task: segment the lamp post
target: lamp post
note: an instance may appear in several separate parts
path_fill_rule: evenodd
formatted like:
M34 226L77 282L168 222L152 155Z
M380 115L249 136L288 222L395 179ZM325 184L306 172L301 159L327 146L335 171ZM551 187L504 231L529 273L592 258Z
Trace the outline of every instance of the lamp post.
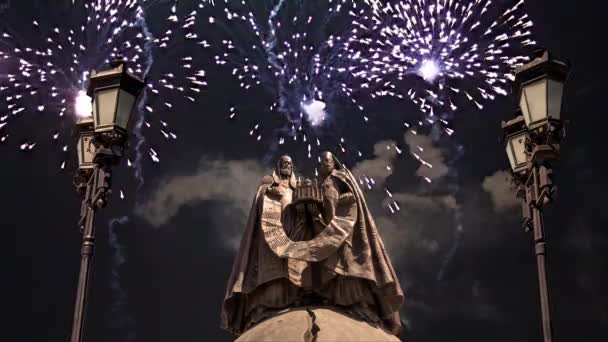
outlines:
M560 143L562 136L562 128L561 115L563 91L569 68L567 64L553 59L547 51L542 50L535 52L533 60L516 70L514 90L519 106L515 119L502 123L507 154L511 167L514 181L517 186L517 197L522 198L523 222L526 232L532 232L536 256L544 342L551 342L553 334L551 316L551 311L546 268L546 243L542 209L552 202L556 188L552 179L552 162L557 161L560 155Z
M87 94L92 97L92 118L82 118L77 124L78 141L77 145L78 157L78 169L75 179L77 190L83 195L79 225L82 233L81 259L71 338L71 342L81 342L83 337L83 331L92 260L94 254L95 232L94 220L97 209L105 207L109 200L111 193L111 168L121 161L127 142L129 125L132 111L144 85L143 81L128 73L125 64L122 60L118 59L111 62L112 69L97 73L93 70Z

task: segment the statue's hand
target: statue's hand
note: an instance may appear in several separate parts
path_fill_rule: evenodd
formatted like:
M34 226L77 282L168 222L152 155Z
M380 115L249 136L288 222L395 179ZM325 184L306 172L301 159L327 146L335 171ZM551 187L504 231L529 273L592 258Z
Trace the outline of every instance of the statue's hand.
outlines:
M345 193L344 193L339 196L338 203L340 205L352 205L350 204L356 203L356 199L353 193L349 192Z
M267 191L267 193L271 195L272 196L278 197L282 197L283 194L281 192L278 186L273 186L275 187L269 187Z

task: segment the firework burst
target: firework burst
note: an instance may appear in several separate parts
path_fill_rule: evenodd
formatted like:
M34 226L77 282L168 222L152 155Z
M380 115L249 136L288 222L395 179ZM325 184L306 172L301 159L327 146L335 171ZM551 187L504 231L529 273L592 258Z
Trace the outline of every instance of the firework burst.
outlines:
M141 152L145 143L144 130L153 127L159 132L159 136L169 141L177 139L177 134L171 130L168 123L173 104L183 99L193 103L199 89L187 85L203 82L205 73L201 70L179 82L175 80L192 68L192 57L176 56L173 48L178 41L180 23L176 13L176 3L166 5L157 1L135 0L95 0L73 2L69 8L53 7L53 11L40 19L32 18L30 31L36 33L22 36L9 26L0 32L0 135L2 142L8 142L11 136L19 136L19 148L23 151L33 151L40 140L44 141L45 137L33 136L32 128L19 126L18 117L28 115L57 116L57 122L51 125L49 134L53 140L61 141L77 117L91 115L91 100L86 94L86 87L91 70L107 68L110 60L119 57L126 61L130 72L147 80L147 86L139 103L139 115L136 120L134 132L136 136L133 152L134 161L128 160L128 166L137 167L136 176L141 182ZM162 14L167 27L163 32L154 34L148 26L149 12L160 10L170 9ZM158 153L148 146L148 153L153 163L160 160ZM61 168L65 168L65 162L61 162ZM69 150L63 145L63 152Z
M145 76L151 63L149 56L152 37L146 33L142 7L135 1L100 1L77 4L70 10L78 19L73 22L68 18L50 28L43 27L36 18L32 20L32 31L36 33L34 39L27 39L7 30L2 33L0 44L3 66L1 76L4 104L8 113L3 120L8 123L15 117L33 111L53 113L61 117L67 114L71 116L85 116L89 115L84 92L90 71L101 67L115 57L121 56L129 63L131 72L141 77ZM83 8L76 8L79 4Z
M524 10L524 0L500 2L489 0L456 1L452 0L365 0L371 11L352 13L354 27L348 40L348 57L354 67L353 76L359 80L361 88L372 89L371 97L376 99L387 97L410 101L417 105L424 116L415 120L413 125L406 122L405 126L415 135L420 126L429 126L440 130L448 137L454 133L448 121L459 108L471 104L482 110L485 102L508 94L515 68L528 60L524 53L527 48L536 44L531 37L532 22ZM432 164L424 160L422 147L417 146L409 152L424 167L433 168ZM392 200L390 190L386 189L390 212L400 211L398 203ZM431 183L431 178L423 177L426 182Z
M497 96L507 94L514 69L529 59L523 53L526 47L534 45L530 29L533 24L525 12L523 0L514 1L507 6L488 0L457 1L451 0L366 0L359 3L347 0L312 2L278 0L249 2L225 0L223 4L209 10L203 4L187 18L188 37L213 53L213 63L228 69L245 92L259 86L276 99L264 112L278 112L284 116L285 124L278 137L279 145L294 138L313 146L320 130L334 123L340 108L351 113L359 112L366 124L369 120L366 111L373 101L385 97L410 100L428 115L423 119L411 116L407 119L423 125L443 124L443 131L449 135L454 133L446 121L450 115L468 102L482 109L485 101L491 101ZM250 135L260 141L265 122L262 118L251 127ZM229 114L233 119L237 112L233 106Z
M474 103L479 109L483 109L483 102L508 93L515 68L529 59L522 55L526 47L536 44L531 37L532 22L524 10L524 0L513 1L509 6L490 0L457 1L453 0L404 0L394 1L364 0L371 8L371 13L354 14L354 30L349 42L349 56L357 66L353 75L363 81L363 86L382 85L371 95L375 97L390 96L413 101L425 113L431 115L455 112L461 103L468 101Z
M420 126L439 128L447 137L454 133L448 121L458 109L468 104L482 108L485 102L507 93L514 68L528 60L523 54L526 47L534 45L530 30L532 22L524 11L524 0L515 0L506 5L488 0L365 0L360 2L345 0L309 1L268 0L264 1L224 1L211 8L202 3L186 20L187 38L194 40L211 55L212 62L228 71L235 78L242 92L255 96L257 88L274 98L272 102L256 110L256 119L248 133L256 142L271 136L279 145L289 142L303 143L308 157L320 149L335 149L358 159L363 155L356 147L357 142L349 141L349 153L341 130L346 119L352 129L352 119L362 122L358 130L365 131L369 126L369 114L375 103L384 98L412 101L420 110L419 114L410 112L404 119L406 128L414 133L428 129ZM415 148L410 153L425 167L433 168ZM276 112L284 119L282 127L268 129L269 123L276 119ZM228 118L235 119L243 111L231 103ZM362 176L361 185L370 189L374 184L374 179ZM389 209L399 211L398 203L392 203ZM386 146L400 153L400 146Z
M353 88L355 80L350 72L346 56L347 51L344 43L351 25L348 13L361 10L356 1L346 0L312 2L279 0L275 1L227 1L214 7L201 5L197 11L192 12L186 20L190 32L187 36L208 51L213 63L223 68L236 79L241 90L250 94L260 89L271 98L263 110L265 118L276 118L279 113L283 119L282 125L268 129L268 120L262 117L251 125L250 135L257 141L271 137L277 146L292 141L304 144L308 157L312 156L313 150L321 148L322 132L334 124L340 108L364 112L364 107ZM229 117L234 120L242 110L230 105ZM341 150L345 150L343 137L335 140Z

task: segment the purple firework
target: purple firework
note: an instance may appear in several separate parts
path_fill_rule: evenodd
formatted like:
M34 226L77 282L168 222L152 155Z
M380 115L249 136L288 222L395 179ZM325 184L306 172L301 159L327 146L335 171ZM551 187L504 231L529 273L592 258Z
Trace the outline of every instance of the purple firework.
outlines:
M526 47L534 45L530 29L534 25L524 10L524 0L513 1L506 7L503 2L488 0L457 1L453 0L402 0L396 1L364 0L371 8L371 13L353 13L355 28L349 42L349 57L356 65L354 76L362 81L362 86L374 89L373 97L391 96L401 99L410 99L424 112L433 116L437 111L450 112L457 110L461 99L473 102L479 109L483 108L483 101L492 100L498 95L506 95L515 68L529 59L524 54Z
M56 115L57 123L50 126L50 134L54 140L59 140L66 130L61 128L67 119L67 127L71 127L76 118L91 115L91 100L86 94L87 81L91 70L107 68L110 60L118 56L126 61L130 72L147 80L147 86L139 105L140 112L135 127L135 158L139 160L139 152L144 140L144 129L155 126L165 139L174 140L178 136L168 128L167 120L157 116L171 112L173 105L180 97L193 102L204 85L205 71L193 69L191 57L176 56L171 52L181 28L176 13L176 4L161 7L159 2L141 0L76 0L66 7L57 6L40 18L32 18L30 31L36 33L25 36L8 25L0 34L0 142L7 142L11 136L18 135L21 140L19 146L22 151L31 151L38 143L39 137L34 136L33 129L19 126L18 117L33 115L38 112L45 116ZM158 12L156 6L162 11L169 9L170 14L162 14L168 27L162 32L155 34L148 26L149 17ZM159 162L158 152L148 147L150 159L154 162ZM134 162L128 161L129 166L140 164L138 160ZM63 151L67 151L67 146L62 146Z

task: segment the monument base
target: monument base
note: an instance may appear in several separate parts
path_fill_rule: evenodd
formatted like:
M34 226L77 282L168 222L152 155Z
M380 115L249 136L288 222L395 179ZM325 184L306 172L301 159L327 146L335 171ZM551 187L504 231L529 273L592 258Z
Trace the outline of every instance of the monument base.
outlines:
M336 342L340 341L357 342L400 342L398 338L379 327L361 320L356 319L342 313L336 309L328 307L316 307L312 306L288 309L284 312L265 320L254 326L240 336L235 342Z

